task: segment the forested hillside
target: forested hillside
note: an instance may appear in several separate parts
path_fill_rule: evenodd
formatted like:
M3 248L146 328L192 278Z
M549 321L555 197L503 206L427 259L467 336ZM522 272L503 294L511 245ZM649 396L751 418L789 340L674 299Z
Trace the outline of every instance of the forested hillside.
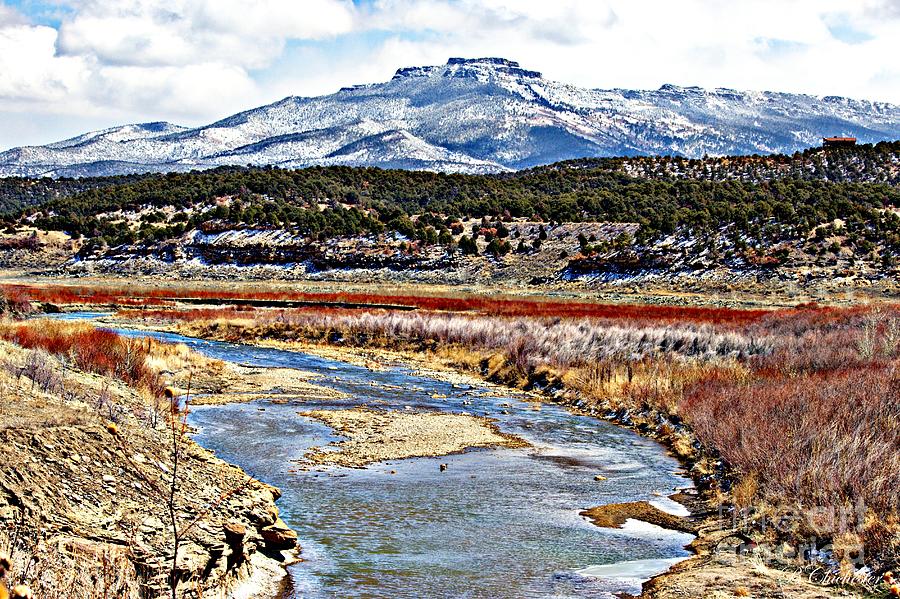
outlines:
M148 175L128 175L126 176L73 178L64 178L54 179L48 178L0 177L0 215L14 213L25 207L41 204L52 200L66 198L89 190L137 181Z
M603 221L639 223L645 240L684 226L700 230L732 223L740 233L755 233L760 226L783 228L800 234L838 218L875 236L897 236L897 217L883 209L900 205L900 190L896 188L898 143L837 150L813 150L793 156L746 157L695 161L667 158L636 158L569 162L508 175L462 175L341 167L317 167L299 170L230 167L210 171L150 176L69 180L1 180L3 206L40 205L26 210L30 220L42 228L102 239L111 244L172 237L215 219L222 225L289 228L300 234L332 236L393 230L415 237L423 234L408 217L430 214L416 220L420 230L432 226L440 233L461 217L510 216L557 222ZM141 214L137 224L121 217L128 212Z
M225 167L208 171L90 180L4 180L5 202L19 207L2 218L5 235L0 241L0 262L12 266L43 263L64 264L75 255L67 268L93 268L158 273L175 263L188 269L187 277L202 276L207 267L265 267L258 277L305 276L309 272L394 272L413 277L420 271L435 279L465 281L480 275L530 281L653 276L700 276L718 269L716 279L778 275L796 280L830 280L842 277L871 281L894 278L900 250L900 186L896 186L898 143L810 151L789 156L715 158L693 161L664 157L572 161L504 175L470 175L336 166L299 169Z
M900 142L883 142L877 144L852 147L815 148L789 155L755 156L731 156L694 160L681 157L636 157L611 160L621 171L631 175L650 178L712 180L734 180L757 182L775 179L795 178L807 180L823 180L833 182L864 182L900 185ZM580 163L590 165L593 161L587 160Z

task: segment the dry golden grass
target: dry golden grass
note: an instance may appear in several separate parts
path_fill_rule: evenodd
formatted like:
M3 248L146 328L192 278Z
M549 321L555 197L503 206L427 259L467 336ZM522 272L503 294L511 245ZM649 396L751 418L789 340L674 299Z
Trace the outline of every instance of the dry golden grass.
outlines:
M735 506L741 509L745 509L750 507L756 502L759 486L756 475L753 471L744 475L732 489L732 496Z
M136 599L141 596L141 585L136 571L125 550L113 547L87 553L67 548L62 545L34 542L33 538L13 532L0 531L0 545L9 555L6 579L10 599L25 599L32 597L44 599Z

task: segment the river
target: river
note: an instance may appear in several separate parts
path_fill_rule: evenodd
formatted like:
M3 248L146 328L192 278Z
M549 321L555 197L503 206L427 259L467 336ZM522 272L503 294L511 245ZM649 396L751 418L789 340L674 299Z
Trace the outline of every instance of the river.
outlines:
M616 502L644 500L677 514L680 507L664 496L691 484L675 460L661 446L630 431L512 391L503 393L477 386L467 387L420 376L402 367L376 371L307 354L188 338L173 334L113 329L123 334L183 343L209 356L258 367L292 367L321 374L316 383L345 392L351 399L280 404L267 399L241 404L192 407L189 419L197 442L261 480L279 487L284 495L278 502L284 521L298 532L305 561L289 567L292 586L290 597L492 597L608 598L619 592L639 593L641 581L689 555L684 546L693 537L630 520L621 530L599 529L578 514L585 508ZM347 408L359 405L393 409L434 409L491 416L502 430L525 438L533 446L519 449L483 449L437 458L417 458L374 464L364 469L332 467L313 471L298 470L296 462L308 448L340 440L326 425L298 415L298 410Z

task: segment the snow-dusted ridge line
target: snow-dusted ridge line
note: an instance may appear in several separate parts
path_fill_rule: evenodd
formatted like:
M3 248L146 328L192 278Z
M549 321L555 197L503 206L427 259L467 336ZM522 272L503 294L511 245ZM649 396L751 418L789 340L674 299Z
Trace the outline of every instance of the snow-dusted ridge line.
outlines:
M671 154L689 156L790 152L819 144L824 135L850 135L864 142L900 139L900 106L838 97L663 85L658 90L588 89L546 79L540 74L504 58L451 58L445 65L400 68L389 82L347 87L321 98L291 96L265 106L246 110L206 126L188 128L164 122L126 125L89 133L48 145L16 148L0 153L0 176L79 176L203 169L225 165L268 164L290 167L337 164L461 172L496 172L530 167L572 158L640 154Z

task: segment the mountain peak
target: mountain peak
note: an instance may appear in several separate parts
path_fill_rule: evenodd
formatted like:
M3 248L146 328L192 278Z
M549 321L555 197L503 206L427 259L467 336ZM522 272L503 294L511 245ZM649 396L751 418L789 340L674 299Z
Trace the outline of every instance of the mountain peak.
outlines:
M518 62L498 57L468 58L450 57L445 65L407 67L398 69L394 75L393 80L415 77L441 76L446 77L466 77L477 78L481 75L503 74L515 77L532 78L542 78L542 73L521 68Z
M517 68L521 67L518 62L498 57L470 58L450 57L446 63L448 66L453 65L496 65Z
M0 152L0 176L23 175L80 176L124 172L204 169L233 164L279 165L285 168L339 164L470 172L514 170L575 158L635 154L715 155L787 153L822 143L820 138L839 132L867 143L900 138L900 106L786 93L741 91L665 85L657 90L613 90L589 89L545 79L514 61L501 57L451 58L441 65L401 68L391 81L348 88L339 93L313 98L292 97L233 115L210 125L189 129L166 123L144 123L88 133L64 142Z

